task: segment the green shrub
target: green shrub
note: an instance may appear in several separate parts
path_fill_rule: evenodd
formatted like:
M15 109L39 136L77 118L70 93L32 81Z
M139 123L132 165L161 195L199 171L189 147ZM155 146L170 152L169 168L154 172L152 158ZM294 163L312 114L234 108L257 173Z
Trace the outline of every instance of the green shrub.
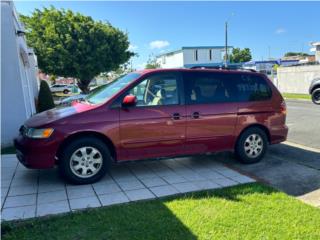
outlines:
M42 112L53 108L55 107L53 97L48 84L46 81L41 80L39 93L38 100L38 112Z

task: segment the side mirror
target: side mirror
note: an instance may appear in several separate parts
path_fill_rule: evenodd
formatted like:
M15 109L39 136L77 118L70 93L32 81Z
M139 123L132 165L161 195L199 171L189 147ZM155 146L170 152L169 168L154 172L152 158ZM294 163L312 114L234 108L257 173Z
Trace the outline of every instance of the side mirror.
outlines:
M122 107L128 107L135 106L137 102L137 100L136 96L132 95L129 95L125 96L122 102Z

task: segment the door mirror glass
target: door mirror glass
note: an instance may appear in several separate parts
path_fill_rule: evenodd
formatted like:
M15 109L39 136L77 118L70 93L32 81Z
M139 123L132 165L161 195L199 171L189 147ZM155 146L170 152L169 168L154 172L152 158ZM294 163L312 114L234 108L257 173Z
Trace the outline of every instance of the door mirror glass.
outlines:
M129 95L125 96L122 102L122 106L125 107L135 106L137 102L137 100L136 96L132 95Z

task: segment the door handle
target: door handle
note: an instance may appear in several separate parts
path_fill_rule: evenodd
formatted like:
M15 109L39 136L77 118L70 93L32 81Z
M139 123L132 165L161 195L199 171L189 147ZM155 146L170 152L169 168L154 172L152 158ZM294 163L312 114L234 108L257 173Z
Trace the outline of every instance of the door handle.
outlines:
M199 112L193 112L191 116L191 118L196 119L198 119L200 116Z
M174 120L179 120L180 118L180 114L178 113L173 113L172 118Z

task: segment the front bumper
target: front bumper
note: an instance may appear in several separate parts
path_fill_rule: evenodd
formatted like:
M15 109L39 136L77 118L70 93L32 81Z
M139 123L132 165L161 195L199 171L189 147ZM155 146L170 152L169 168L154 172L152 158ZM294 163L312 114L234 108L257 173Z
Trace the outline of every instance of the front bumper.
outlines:
M49 139L32 139L19 135L14 141L14 145L16 149L17 155L16 153L18 159L22 164L28 168L41 169L54 167L55 163L55 156L58 148L58 144L54 141Z

